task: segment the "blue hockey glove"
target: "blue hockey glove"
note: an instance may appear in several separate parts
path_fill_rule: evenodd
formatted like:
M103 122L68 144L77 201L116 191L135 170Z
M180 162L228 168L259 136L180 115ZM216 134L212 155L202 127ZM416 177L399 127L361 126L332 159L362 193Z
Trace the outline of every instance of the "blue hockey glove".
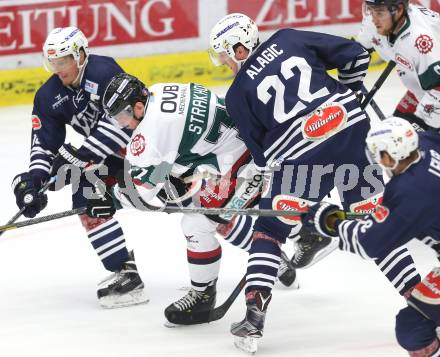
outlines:
M42 186L41 178L37 176L34 176L27 172L25 172L14 177L12 184L12 189L15 196L17 205L20 209L25 208L23 215L28 218L32 218L34 217L47 206L48 199L46 194L39 192Z
M82 173L85 170L95 164L94 162L83 157L79 154L77 149L70 144L63 144L60 148L53 162L51 172L51 176L57 176L56 184L50 186L50 190L58 190L71 183L72 175L72 170L76 169L78 174Z
M308 212L302 217L302 221L304 228L319 235L329 237L338 237L337 226L341 220L346 219L346 214L338 206L324 202L322 202L310 207Z

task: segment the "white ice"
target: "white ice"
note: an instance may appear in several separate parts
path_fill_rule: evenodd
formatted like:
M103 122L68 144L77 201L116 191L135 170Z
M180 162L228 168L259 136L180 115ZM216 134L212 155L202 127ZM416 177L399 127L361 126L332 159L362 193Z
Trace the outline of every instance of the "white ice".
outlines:
M96 283L107 275L90 245L76 216L6 232L0 239L0 356L91 357L180 356L239 356L244 355L235 349L229 327L232 322L242 319L245 311L244 299L241 295L224 318L219 321L205 325L170 329L163 326L163 309L186 292L180 288L189 284L186 262L186 243L180 231L180 214L148 213L125 210L117 213L130 248L134 248L139 269L147 287L151 300L147 305L105 311L99 307L95 295ZM293 290L277 287L268 313L264 339L260 342L258 355L299 357L406 356L406 352L397 345L394 334L394 319L397 311L406 304L374 264L347 253L337 251L310 269L299 271L301 290ZM0 108L0 139L1 197L0 224L6 223L17 211L10 185L13 176L27 169L30 143L30 124L31 106ZM245 272L247 257L245 253L224 243L222 265L218 287L218 303L224 301ZM385 113L390 114L404 91L394 73L375 97ZM433 253L419 243L409 244L423 277L437 262ZM70 209L70 188L49 193L49 204L43 215ZM371 87L376 77L376 72L367 79L367 87Z

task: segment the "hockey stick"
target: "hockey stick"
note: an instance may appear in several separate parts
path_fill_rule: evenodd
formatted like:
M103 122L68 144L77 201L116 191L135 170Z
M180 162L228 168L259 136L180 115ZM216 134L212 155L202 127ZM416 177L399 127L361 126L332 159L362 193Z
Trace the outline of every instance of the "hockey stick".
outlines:
M390 61L375 83L371 90L368 93L365 98L362 102L360 106L363 111L370 102L371 102L373 97L376 93L381 87L391 72L394 68L396 64L394 61Z
M238 296L246 284L246 275L244 275L232 292L228 298L220 305L216 307L208 313L209 312L193 312L192 317L194 317L194 321L200 321L196 323L207 323L218 320L224 317L227 312ZM285 256L285 260L286 264L288 264L290 268L296 270L290 262L290 261L283 251L282 252Z
M386 117L378 105L374 100L375 99L371 99L370 104L370 105L380 120L384 120Z
M205 311L192 311L186 315L184 323L175 323L178 325L193 325L207 323L218 320L224 317L227 312L242 290L246 283L246 275L244 275L227 299L220 305L211 310ZM174 320L173 313L170 313L169 319Z
M230 307L236 299L244 287L246 283L246 273L242 278L238 284L234 289L230 295L225 301L224 303L210 311L209 314L207 322L215 321L221 319L226 314Z
M157 209L149 209L144 207L141 211L152 212L179 213L184 213L210 215L219 215L223 214L238 215L270 216L273 217L283 216L294 217L301 216L305 212L294 211L296 210L288 211L265 209L243 209L221 208L201 208L179 207L157 207ZM0 227L0 232L19 228L71 216L76 215L80 215L86 213L87 207L82 207L49 215L23 221L13 224L8 224ZM347 219L356 219L365 216L365 214L346 212Z
M9 226L13 224L22 214L25 211L26 207L22 207L7 223L5 226ZM40 189L39 193L44 193L48 189L51 184L55 182L56 178L56 176L54 176L49 179L49 181ZM6 229L4 230L0 230L0 237L6 230Z
M376 114L380 120L384 120L386 118L384 114L378 105L373 98L372 98L369 103L373 110ZM362 91L368 95L368 91L366 87L363 84L362 86Z

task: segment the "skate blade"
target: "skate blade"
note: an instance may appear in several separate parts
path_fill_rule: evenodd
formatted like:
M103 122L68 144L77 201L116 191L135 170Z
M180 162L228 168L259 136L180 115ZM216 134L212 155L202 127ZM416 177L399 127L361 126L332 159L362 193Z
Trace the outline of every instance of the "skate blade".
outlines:
M140 289L121 295L113 295L105 296L99 299L99 303L103 308L110 309L125 307L137 305L147 303L149 302L149 298L144 291L144 289Z
M188 325L178 324L173 323L167 320L165 320L164 325L165 327L170 328L180 328L185 326L189 326Z
M253 355L257 352L258 346L258 339L260 338L249 336L242 337L236 336L235 335L234 341L234 345L240 350L249 354Z
M337 248L338 248L339 242L339 237L332 237L330 243L324 248L318 252L309 264L301 268L301 269L305 269L310 267L318 262L327 256Z

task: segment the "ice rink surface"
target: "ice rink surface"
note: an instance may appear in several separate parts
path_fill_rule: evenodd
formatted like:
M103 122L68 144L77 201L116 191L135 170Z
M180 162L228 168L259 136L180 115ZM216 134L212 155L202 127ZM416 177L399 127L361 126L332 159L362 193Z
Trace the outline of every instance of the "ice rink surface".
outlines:
M99 307L95 294L96 284L107 275L89 243L77 217L71 217L7 232L0 237L0 356L90 357L217 356L245 356L234 348L229 330L230 324L243 318L245 311L244 296L240 296L223 319L210 324L172 329L164 327L164 308L187 292L181 288L189 285L186 257L186 242L180 231L180 214L148 213L126 210L117 212L117 217L123 227L129 248L134 248L138 265L151 301L147 304L123 309L105 310ZM397 311L406 304L372 262L364 261L356 256L337 251L313 267L298 272L301 286L300 290L291 290L277 286L268 312L264 338L260 341L258 356L330 357L378 357L407 356L406 352L400 349L394 337L394 319ZM15 200L10 188L12 178L17 174L27 170L30 141L31 106L0 108L0 168L1 198L0 223L5 224L16 212ZM224 301L245 272L247 254L223 241L223 258L218 287L218 304ZM394 73L388 80L375 98L386 114L390 114L404 92L397 77ZM410 244L422 277L436 262L434 254L417 241ZM49 193L49 204L43 215L70 209L70 187L61 191ZM379 73L372 73L367 79L366 84L369 89ZM285 249L290 253L292 248L289 244ZM219 93L226 90L215 88Z

